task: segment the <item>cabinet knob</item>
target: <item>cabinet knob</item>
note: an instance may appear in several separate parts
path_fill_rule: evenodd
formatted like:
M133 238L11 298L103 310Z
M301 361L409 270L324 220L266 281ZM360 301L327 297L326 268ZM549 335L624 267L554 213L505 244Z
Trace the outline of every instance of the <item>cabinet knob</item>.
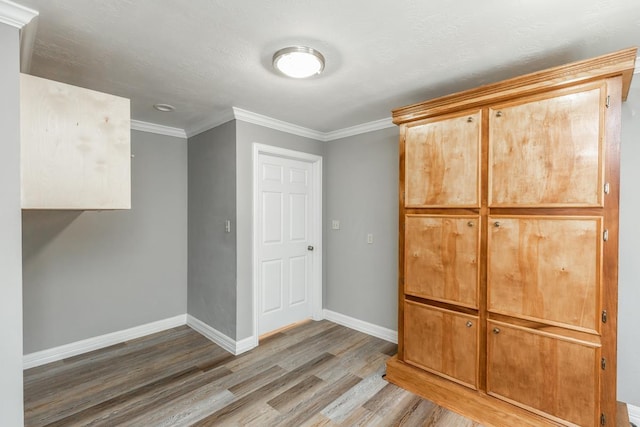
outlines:
M474 225L473 221L468 221L467 225L469 226L467 227L473 227Z
M501 225L499 221L495 221L494 224L494 226L497 228L501 226L499 225Z
M503 114L502 111L497 111L496 114L497 117L502 117Z
M473 122L473 117L468 117L467 122Z
M494 334L498 334L500 333L500 329L496 327L493 328L493 332Z
M466 323L466 327L470 328L471 327L473 326L473 322L471 321L467 321Z

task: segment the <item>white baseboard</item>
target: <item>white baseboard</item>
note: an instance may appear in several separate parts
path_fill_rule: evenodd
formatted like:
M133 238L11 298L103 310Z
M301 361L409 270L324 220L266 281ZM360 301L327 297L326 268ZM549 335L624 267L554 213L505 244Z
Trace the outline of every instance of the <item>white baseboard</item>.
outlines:
M333 322L385 340L393 343L397 343L397 331L379 326L368 322L364 321L339 313L324 308L324 318Z
M147 335L183 325L187 323L187 316L184 314L170 318L115 332L75 342L57 347L23 355L23 369L27 369L53 362L95 350L103 348Z
M640 407L635 406L630 404L627 404L627 408L629 415L629 421L633 423L637 426L640 426Z
M187 315L187 325L227 351L235 355L241 354L254 348L257 346L257 342L255 338L251 337L238 341L236 341L219 331L198 319L190 315Z

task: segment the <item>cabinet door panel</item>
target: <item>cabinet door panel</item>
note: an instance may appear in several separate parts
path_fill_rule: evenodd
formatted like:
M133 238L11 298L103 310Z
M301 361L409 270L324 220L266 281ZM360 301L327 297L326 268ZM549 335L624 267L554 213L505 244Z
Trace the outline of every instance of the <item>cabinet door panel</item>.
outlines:
M447 216L407 215L405 221L405 293L426 298L477 308L479 243L480 229L480 221L478 216Z
M526 318L593 332L599 331L598 317L600 302L601 260L601 217L497 217L489 217L488 234L488 311Z
M489 149L490 157L489 180L490 185L489 206L602 206L603 180L603 101L606 90L602 83L581 86L580 91L562 92L557 96L544 99L532 98L516 103L499 106L489 109Z
M545 413L581 426L595 426L599 411L599 375L600 347L596 344L574 341L560 337L502 323L488 321L488 353L487 392L492 395L538 413Z
M404 355L405 361L432 372L446 377L474 389L477 387L478 346L478 321L477 317L425 305L410 301L405 301L404 316Z
M479 206L479 184L480 130L481 114L479 110L466 115L407 125L405 135L405 206L410 207L424 207L443 206L474 207Z

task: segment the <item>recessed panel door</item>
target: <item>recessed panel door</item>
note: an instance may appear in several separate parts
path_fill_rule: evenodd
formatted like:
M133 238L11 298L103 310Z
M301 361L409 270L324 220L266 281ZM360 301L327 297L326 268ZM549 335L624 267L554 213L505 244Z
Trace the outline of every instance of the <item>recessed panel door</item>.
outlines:
M260 154L258 185L261 220L256 231L259 236L258 272L257 276L259 293L257 304L259 304L259 335L299 321L311 317L310 288L312 274L311 257L313 246L311 239L311 199L312 184L311 163L280 157Z
M599 329L602 250L602 219L598 217L551 217L535 216L507 217L491 216L488 222L488 311L596 333Z
M489 394L538 413L547 414L580 426L591 427L599 424L599 400L600 344L568 338L537 330L514 326L502 322L488 321L487 391Z
M448 378L473 389L477 388L478 356L478 334L479 328L477 316L472 316L422 304L416 302L405 300L404 307L404 361L429 371Z
M477 308L478 282L479 278L478 263L480 255L480 216L406 215L405 220L405 273L404 282L406 294L470 307Z
M480 111L472 111L465 114L425 121L405 126L405 207L479 207L480 182L479 178L480 166L480 129L481 115Z
M489 206L530 206L535 207L578 206L603 206L604 107L607 88L604 82L582 86L569 90L559 91L489 108Z

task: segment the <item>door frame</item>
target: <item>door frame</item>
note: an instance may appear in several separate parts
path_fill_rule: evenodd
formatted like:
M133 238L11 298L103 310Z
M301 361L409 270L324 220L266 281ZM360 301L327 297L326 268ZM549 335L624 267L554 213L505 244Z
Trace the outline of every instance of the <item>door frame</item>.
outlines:
M253 229L252 260L253 314L254 318L253 329L254 345L258 345L259 335L259 303L261 295L259 287L259 247L260 243L258 232L261 219L259 185L259 155L265 155L296 160L311 164L313 182L311 204L311 234L310 239L313 243L314 249L311 255L312 278L309 291L311 310L311 319L316 320L323 320L322 298L323 294L322 284L323 272L323 221L322 214L323 210L322 179L322 156L259 143L253 143L253 196L252 223Z

